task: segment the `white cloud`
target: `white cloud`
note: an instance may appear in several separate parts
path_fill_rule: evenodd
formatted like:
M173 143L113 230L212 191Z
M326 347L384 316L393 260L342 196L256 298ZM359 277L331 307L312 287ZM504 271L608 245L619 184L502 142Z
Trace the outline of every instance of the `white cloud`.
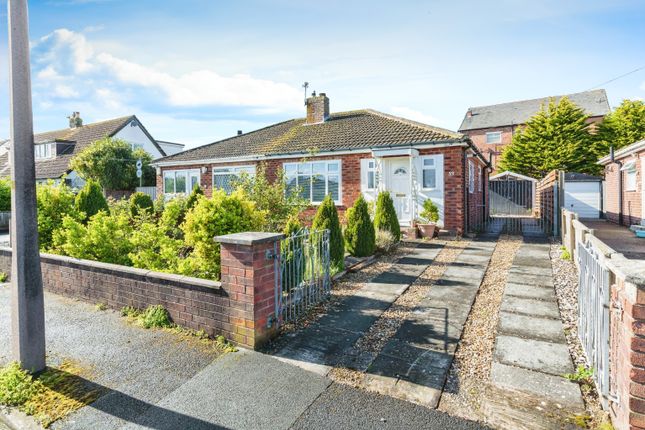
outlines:
M233 106L284 112L297 110L301 102L301 94L299 90L286 84L253 77L247 74L224 76L212 70L196 70L181 74L173 75L155 67L141 64L115 56L107 52L97 52L83 34L64 29L58 29L38 41L34 46L35 64L41 67L36 76L42 85L56 83L59 87L54 95L62 97L70 97L74 94L59 85L61 80L87 83L90 88L116 86L123 90L122 98L127 91L148 90L144 96L147 105L182 107L215 106ZM114 89L110 95L113 103L119 95L118 89Z
M436 125L441 121L435 117L407 107L398 106L390 107L390 110L393 114L404 118L423 123L430 125Z
M65 98L74 98L79 96L79 92L70 86L65 84L59 84L54 87L54 94L56 97Z

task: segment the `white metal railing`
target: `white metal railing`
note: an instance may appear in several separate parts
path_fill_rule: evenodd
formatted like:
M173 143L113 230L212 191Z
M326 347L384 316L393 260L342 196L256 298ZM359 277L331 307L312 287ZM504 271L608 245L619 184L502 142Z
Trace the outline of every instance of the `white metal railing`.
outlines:
M155 201L157 197L157 191L156 187L152 186L150 187L136 187L136 192L141 192L150 196L153 201Z

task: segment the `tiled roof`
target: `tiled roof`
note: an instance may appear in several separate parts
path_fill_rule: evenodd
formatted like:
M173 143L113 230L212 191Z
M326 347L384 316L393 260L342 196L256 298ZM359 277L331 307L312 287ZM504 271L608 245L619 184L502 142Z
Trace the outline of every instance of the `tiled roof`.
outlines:
M371 110L359 110L332 114L329 119L322 123L306 125L304 118L290 120L272 125L258 130L209 144L156 160L159 163L203 160L208 159L266 155L280 155L360 149L426 143L454 142L462 139L463 135L458 133Z
M59 178L69 171L69 163L73 157L93 142L107 136L113 136L124 127L137 117L133 115L88 124L75 128L70 128L39 133L34 135L34 143L40 143L58 141L67 141L73 144L69 152L51 159L36 161L36 179ZM8 153L0 155L0 175L5 176L10 174L8 159Z
M556 101L565 96L546 97L537 99L519 101L488 106L472 107L467 112L471 112L472 116L466 114L459 129L461 131L504 126L524 124L539 111L542 105L547 106L551 98L555 98ZM605 89L595 90L566 95L569 100L584 110L586 114L593 117L606 115L610 112L610 108Z

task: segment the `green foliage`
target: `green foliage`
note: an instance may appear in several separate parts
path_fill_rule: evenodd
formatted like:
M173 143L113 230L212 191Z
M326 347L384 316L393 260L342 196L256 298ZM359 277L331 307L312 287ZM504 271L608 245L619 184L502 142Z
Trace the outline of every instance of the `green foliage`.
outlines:
M168 327L172 326L172 324L169 313L163 306L159 305L155 305L153 306L149 306L140 316L140 322L143 327L147 329L150 328L161 328Z
M247 199L244 194L238 191L228 195L222 190L215 190L211 199L201 198L197 203L187 214L182 228L186 245L192 248L192 252L184 259L180 261L179 269L180 273L210 279L219 279L220 273L220 245L213 240L215 236L239 232L256 230L265 222L265 212L255 210L255 203Z
M196 184L192 191L191 192L186 202L186 209L190 209L195 206L196 202L197 204L198 199L204 196L204 194L199 184Z
M139 316L141 313L140 311L132 306L126 306L121 309L121 316L127 317L131 317L135 318Z
M101 210L109 213L109 209L107 201L104 196L101 188L99 184L93 180L89 180L76 196L75 201L76 210L84 214L84 221L86 221Z
M146 220L139 223L132 233L130 239L132 247L129 257L134 267L164 272L173 272L178 270L179 261L183 246L183 242L168 234L168 230L161 222L158 224L153 221ZM174 229L169 233L174 234Z
M95 309L98 311L104 311L108 309L107 305L104 303L98 303L95 305Z
M33 379L25 370L21 369L20 365L16 362L12 362L0 369L0 404L7 406L22 406L34 396L37 392L38 388Z
M69 217L72 220L81 220L80 215L76 209L75 200L75 196L71 189L63 183L57 185L52 181L37 186L37 197L39 242L41 250L50 250L53 244L53 238L55 231L61 228L65 217Z
M129 217L123 213L111 215L101 211L92 217L86 225L69 216L65 217L62 223L62 228L56 231L54 235L54 251L76 258L94 260L109 263L124 265L131 265L129 254L132 250L131 238L133 231Z
M148 214L152 214L154 210L154 203L149 195L141 192L136 192L130 196L130 208L131 216L134 218L138 216L144 212Z
M257 209L261 211L265 211L267 215L264 224L260 227L264 231L275 232L283 230L288 220L299 213L310 204L307 200L302 198L299 191L287 190L287 182L283 171L279 170L275 179L271 182L267 177L265 164L258 165L258 167L255 175L243 174L237 183L237 188L242 190L249 199L254 202Z
M374 219L374 227L378 230L385 230L391 233L396 242L400 241L401 235L400 227L394 204L389 192L385 191L379 193L377 198L376 209Z
M344 255L345 251L344 240L336 207L330 193L323 200L314 218L312 225L312 230L321 230L330 229L330 256L331 264L335 270L339 271L344 268Z
M164 229L165 233L171 237L178 239L183 239L183 232L180 228L184 221L188 208L188 203L186 198L180 195L178 195L166 203L162 214L159 220L160 226Z
M571 260L571 258L572 258L570 253L566 248L564 249L563 249L561 254L560 256L562 260Z
M424 201L423 205L423 209L420 214L422 218L435 224L439 219L439 209L435 203L429 198Z
M348 210L347 217L347 226L345 232L345 240L348 252L353 256L362 257L371 255L374 253L376 245L375 230L369 215L368 205L361 194L352 207Z
M519 130L513 137L512 143L503 150L499 166L499 170L507 170L537 178L542 178L549 172L555 169L566 171L594 174L599 173L599 167L596 163L597 159L595 151L591 150L593 138L590 132L589 126L586 122L587 118L585 112L563 96L557 104L553 99L545 109L544 105L540 111L528 121L525 127Z
M587 384L593 384L593 373L594 373L592 368L588 368L584 365L580 364L576 369L575 373L571 374L565 374L564 377L569 380L575 382Z
M595 146L597 156L602 157L608 155L611 144L616 150L636 142L645 138L645 103L640 100L623 100L620 106L606 116L599 125L597 130Z
M11 182L10 178L0 178L0 212L6 212L11 211Z
M297 254L296 249L304 247L302 242L304 238L297 236L302 231L303 227L298 218L294 216L289 218L283 231L286 239L281 242L281 249L284 267L289 268L286 274L281 277L283 291L292 285L299 285L303 279L306 271L305 263L305 258L297 258Z
M390 231L376 229L376 245L377 249L381 252L386 253L390 252L395 246L397 242L394 237Z
M8 274L4 272L0 272L0 283L3 283L7 281L8 279Z
M114 190L133 190L140 182L136 175L136 161L141 157L143 165L143 178L142 185L151 186L155 184L155 169L150 165L152 158L148 153L141 149L132 150L131 144L123 140L106 137L96 141L83 150L71 160L70 169L75 171L84 179L97 181L103 189Z

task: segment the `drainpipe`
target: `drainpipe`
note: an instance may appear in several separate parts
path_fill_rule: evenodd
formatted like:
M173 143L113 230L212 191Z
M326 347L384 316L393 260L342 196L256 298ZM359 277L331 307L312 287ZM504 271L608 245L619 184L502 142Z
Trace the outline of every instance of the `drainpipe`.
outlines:
M467 182L465 181L467 173L467 150L463 151L462 165L463 173L462 180L464 195L464 209L463 207L464 213L464 219L463 234L468 233L469 220L469 216L468 203L469 205L468 194L469 192L467 188L468 186Z
M618 165L618 219L619 225L623 226L623 175L622 171L623 163L620 161L616 161L614 155L614 148L612 144L610 147L610 161L613 163Z

